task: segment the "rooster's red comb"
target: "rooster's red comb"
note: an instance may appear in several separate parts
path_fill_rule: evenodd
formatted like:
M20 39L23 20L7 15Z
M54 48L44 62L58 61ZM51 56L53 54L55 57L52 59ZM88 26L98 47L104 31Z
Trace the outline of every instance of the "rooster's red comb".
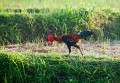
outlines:
M54 40L54 36L53 35L49 35L48 38L48 42L52 44L53 44Z

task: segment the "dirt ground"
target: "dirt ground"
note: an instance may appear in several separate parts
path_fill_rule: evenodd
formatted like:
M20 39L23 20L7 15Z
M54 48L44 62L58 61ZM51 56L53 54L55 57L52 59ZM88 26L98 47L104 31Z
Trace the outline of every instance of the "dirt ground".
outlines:
M1 47L0 51L9 52L33 52L44 53L48 53L55 52L61 54L68 54L68 50L66 45L62 43L63 44L59 43L61 44L56 43L54 46L45 45L47 46L44 46L39 44L29 43L27 44L16 44L12 45L0 46ZM111 56L120 57L120 44L119 42L117 43L112 43L106 44L108 43L94 44L85 44L81 43L83 44L78 44L82 50L84 55L97 55L101 56L106 55ZM79 51L79 50L74 47L72 47L72 51L71 54L79 54L81 55Z

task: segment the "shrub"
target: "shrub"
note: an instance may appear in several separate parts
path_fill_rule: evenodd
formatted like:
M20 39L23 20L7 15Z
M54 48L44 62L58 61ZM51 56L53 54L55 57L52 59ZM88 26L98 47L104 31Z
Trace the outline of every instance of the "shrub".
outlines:
M0 44L4 44L26 42L28 41L33 42L37 40L46 40L48 34L61 35L71 33L76 33L85 30L91 30L95 32L96 32L97 36L102 39L106 39L106 38L114 40L115 39L120 39L120 27L120 13L116 13L110 10L111 9L98 10L100 11L94 10L86 10L85 8L81 8L77 9L65 8L67 9L57 9L54 11L49 11L49 9L28 9L28 12L32 14L22 13L2 14L1 12L0 17ZM18 9L17 12L21 12L22 11Z

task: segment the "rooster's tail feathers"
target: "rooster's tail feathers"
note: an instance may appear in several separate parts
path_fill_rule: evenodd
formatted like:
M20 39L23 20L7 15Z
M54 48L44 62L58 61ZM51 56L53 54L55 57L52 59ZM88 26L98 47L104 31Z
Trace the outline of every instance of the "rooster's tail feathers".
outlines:
M79 32L78 35L82 38L86 40L86 38L94 34L94 32L90 31L82 31L84 32Z

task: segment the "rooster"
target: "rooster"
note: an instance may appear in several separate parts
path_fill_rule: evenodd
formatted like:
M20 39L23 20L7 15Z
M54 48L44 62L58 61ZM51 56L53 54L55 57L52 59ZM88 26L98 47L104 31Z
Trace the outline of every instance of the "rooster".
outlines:
M61 36L54 37L56 36L50 35L48 37L48 41L51 45L55 42L54 41L60 42L64 42L67 46L69 50L69 56L71 52L71 46L73 46L80 50L81 53L83 57L84 57L84 56L81 49L77 44L78 42L80 42L78 41L83 39L87 41L91 36L92 34L96 41L96 38L97 40L95 33L91 31L82 31L84 32L80 32L75 34L69 34Z

